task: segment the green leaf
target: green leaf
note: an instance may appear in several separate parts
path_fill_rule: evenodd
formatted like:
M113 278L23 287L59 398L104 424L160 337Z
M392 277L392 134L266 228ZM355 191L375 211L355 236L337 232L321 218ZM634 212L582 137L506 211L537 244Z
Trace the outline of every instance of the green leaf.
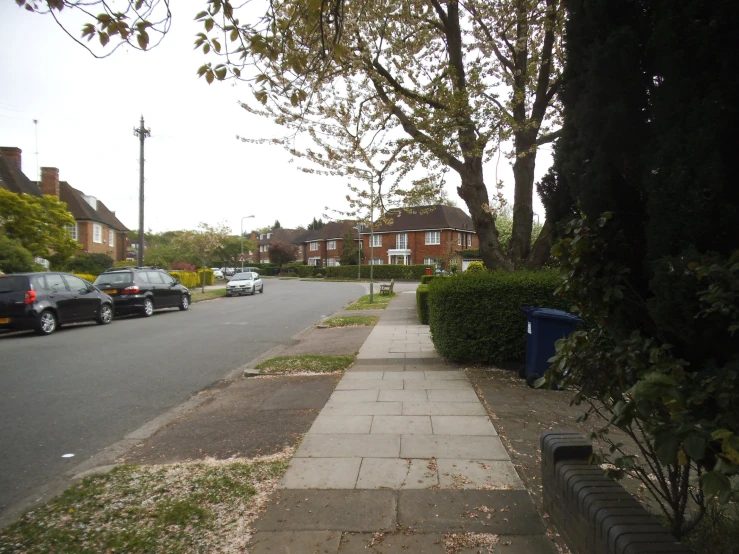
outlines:
M146 50L148 46L149 42L149 37L146 31L141 31L137 36L137 41L142 50Z
M706 444L707 446L706 440L701 436L697 434L690 434L684 442L684 447L687 455L694 461L702 460L705 454Z
M724 475L715 471L711 471L701 475L701 480L704 494L709 497L710 497L720 494L722 491L731 490L731 484L728 478Z
M211 84L213 82L214 78L214 74L212 70L208 70L205 75L206 80L208 84Z
M656 451L659 461L664 464L675 463L680 442L678 438L671 434L663 434L655 440Z
M712 438L716 440L721 440L729 437L733 435L733 432L727 429L718 429L712 432Z
M214 48L217 53L220 53L221 49L221 45L219 41L216 39L214 39L210 42L212 42Z
M226 67L225 66L221 66L215 70L215 74L217 79L221 81L225 79L227 71Z
M207 32L210 32L212 29L214 25L214 20L211 18L210 18L205 21L204 26Z

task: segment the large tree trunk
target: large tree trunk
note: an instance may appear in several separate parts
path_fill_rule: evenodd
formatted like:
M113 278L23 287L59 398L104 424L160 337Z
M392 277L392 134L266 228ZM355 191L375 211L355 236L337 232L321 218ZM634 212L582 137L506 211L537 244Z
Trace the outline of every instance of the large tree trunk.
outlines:
M533 224L533 195L534 175L536 156L535 151L531 151L534 146L534 140L526 136L518 135L515 140L516 150L516 159L513 168L515 188L514 193L513 220L512 236L509 244L508 257L515 267L521 267L529 256Z
M544 265L551 256L551 250L554 240L555 225L547 218L536 241L531 250L525 263L526 269L535 269Z

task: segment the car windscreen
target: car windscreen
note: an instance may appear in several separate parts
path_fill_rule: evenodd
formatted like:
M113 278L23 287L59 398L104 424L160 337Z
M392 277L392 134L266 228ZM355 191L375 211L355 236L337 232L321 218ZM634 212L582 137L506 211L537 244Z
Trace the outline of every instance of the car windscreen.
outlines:
M232 280L236 281L243 280L253 280L252 273L236 273L232 278Z
M121 285L133 282L133 277L132 272L126 271L127 272L104 273L98 276L94 281L94 285L100 287L106 286Z
M19 292L28 290L28 277L24 276L0 276L0 293Z

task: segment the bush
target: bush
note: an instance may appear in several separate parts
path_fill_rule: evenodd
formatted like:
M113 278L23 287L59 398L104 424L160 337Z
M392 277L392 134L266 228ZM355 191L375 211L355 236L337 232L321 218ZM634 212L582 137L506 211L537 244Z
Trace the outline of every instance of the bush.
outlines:
M520 310L521 305L567 310L570 306L564 299L554 296L554 292L560 281L554 271L521 271L515 272L485 271L452 277L435 279L429 285L429 320L431 333L436 349L443 357L456 362L481 361L488 362L519 361L525 359L526 331L526 318Z
M105 254L78 254L70 259L66 264L66 270L70 272L92 274L96 275L101 273L113 266L114 260L109 256Z
M79 273L74 272L73 274L92 283L94 282L97 277L95 274Z
M174 270L167 272L172 276L178 279L182 285L188 288L194 288L198 286L198 275L194 272L190 272Z
M128 260L124 261L115 262L112 267L136 267L138 263L134 260Z
M428 304L429 294L429 286L425 284L421 284L416 291L416 297L418 318L420 323L425 324L429 324L429 308Z
M421 284L424 285L428 284L428 283L436 277L435 275L423 275L421 279Z
M473 273L480 272L484 272L485 268L483 263L479 261L474 261L469 264L467 269L466 272Z
M323 277L322 273L319 272L314 275L314 276L318 278L322 278Z
M385 280L395 279L398 280L420 280L425 275L428 265L401 265L387 264L385 265L374 265L372 271L374 279ZM324 268L326 272L326 277L336 279L356 279L357 275L357 265L352 266L336 266ZM370 265L362 265L360 270L362 278L370 278Z
M172 270L190 272L196 272L196 266L192 264L185 261L178 261L170 264L169 268Z
M0 270L6 273L10 273L32 271L36 268L33 255L25 248L19 240L13 239L0 235Z
M314 267L302 265L303 266L294 266L293 268L296 274L301 278L310 277L313 275Z
M205 286L214 284L214 274L213 270L209 269L199 269L198 272L198 278L197 285L201 287L203 279L203 273L205 276Z

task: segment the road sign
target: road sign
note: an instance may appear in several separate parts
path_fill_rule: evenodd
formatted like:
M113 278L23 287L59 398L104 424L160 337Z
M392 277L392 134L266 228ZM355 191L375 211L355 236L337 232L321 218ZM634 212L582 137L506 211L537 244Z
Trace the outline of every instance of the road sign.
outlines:
M245 256L242 254L241 254L238 259L238 262L245 262L246 260Z

